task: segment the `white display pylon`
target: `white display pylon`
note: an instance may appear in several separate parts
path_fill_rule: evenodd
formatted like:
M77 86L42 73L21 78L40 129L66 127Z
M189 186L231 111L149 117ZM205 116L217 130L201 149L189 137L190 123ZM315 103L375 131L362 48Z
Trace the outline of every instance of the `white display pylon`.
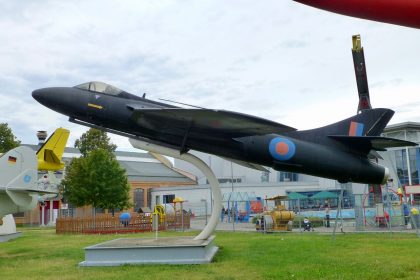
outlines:
M194 238L196 240L206 240L212 235L216 228L219 221L219 216L221 212L222 208L222 196L219 183L217 179L212 171L207 164L197 157L189 153L182 153L178 150L166 147L161 146L143 141L135 139L130 139L129 141L133 147L143 150L168 156L180 159L188 162L192 164L202 171L206 177L210 185L212 194L213 202L213 210L209 221L201 233Z
M2 242L19 237L21 233L16 231L16 226L14 218L12 214L8 214L3 217L2 221L2 225L0 225L0 242Z

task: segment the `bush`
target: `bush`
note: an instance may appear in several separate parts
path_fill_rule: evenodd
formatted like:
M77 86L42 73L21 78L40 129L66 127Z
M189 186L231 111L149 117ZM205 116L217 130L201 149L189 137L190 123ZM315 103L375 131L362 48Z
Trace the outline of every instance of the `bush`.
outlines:
M256 224L256 222L261 220L262 214L258 214L258 215L252 217L251 223Z

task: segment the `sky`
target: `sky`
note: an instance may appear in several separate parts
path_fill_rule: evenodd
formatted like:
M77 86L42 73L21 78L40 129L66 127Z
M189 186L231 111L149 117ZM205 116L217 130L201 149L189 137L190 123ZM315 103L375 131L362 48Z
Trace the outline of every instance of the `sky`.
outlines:
M163 98L208 108L229 110L253 115L275 121L299 129L315 128L347 118L356 113L358 98L351 52L351 37L355 34L361 35L365 53L372 106L390 108L396 112L390 124L409 121L420 122L420 30L343 16L316 9L288 0L247 1L193 0L171 1L162 0L112 1L103 0L79 1L18 1L0 0L0 123L6 122L18 139L27 144L37 144L36 131L45 129L51 134L58 126L71 130L69 146L88 128L68 122L68 118L40 105L32 98L31 93L35 89L54 86L72 86L90 81L102 81L137 95L147 94L148 99L157 100ZM109 135L120 150L130 150L130 144L124 137Z

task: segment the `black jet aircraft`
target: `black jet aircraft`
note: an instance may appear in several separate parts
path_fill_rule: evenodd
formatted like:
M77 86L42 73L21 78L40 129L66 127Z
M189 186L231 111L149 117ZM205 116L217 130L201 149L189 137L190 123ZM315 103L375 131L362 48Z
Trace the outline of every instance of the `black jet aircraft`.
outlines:
M341 182L353 182L377 184L386 182L389 176L388 169L371 161L369 157L371 152L382 151L390 147L417 145L411 142L382 137L379 136L395 112L389 109L368 109L352 117L324 127L310 130L298 131L294 128L275 122L261 118L231 111L200 108L181 108L134 95L102 82L89 82L72 87L54 87L35 90L32 95L37 101L51 109L70 117L70 121L91 127L177 149L182 153L191 149L220 156L249 167L264 170L263 166L269 166L276 170L287 171L335 179Z

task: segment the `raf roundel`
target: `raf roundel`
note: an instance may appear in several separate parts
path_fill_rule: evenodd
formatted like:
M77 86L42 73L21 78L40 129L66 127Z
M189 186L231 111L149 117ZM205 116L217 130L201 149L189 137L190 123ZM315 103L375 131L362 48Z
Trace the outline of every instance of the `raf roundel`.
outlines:
M278 137L271 139L269 146L269 151L272 157L277 160L284 161L288 160L294 156L296 149L295 145L291 140L284 138Z

